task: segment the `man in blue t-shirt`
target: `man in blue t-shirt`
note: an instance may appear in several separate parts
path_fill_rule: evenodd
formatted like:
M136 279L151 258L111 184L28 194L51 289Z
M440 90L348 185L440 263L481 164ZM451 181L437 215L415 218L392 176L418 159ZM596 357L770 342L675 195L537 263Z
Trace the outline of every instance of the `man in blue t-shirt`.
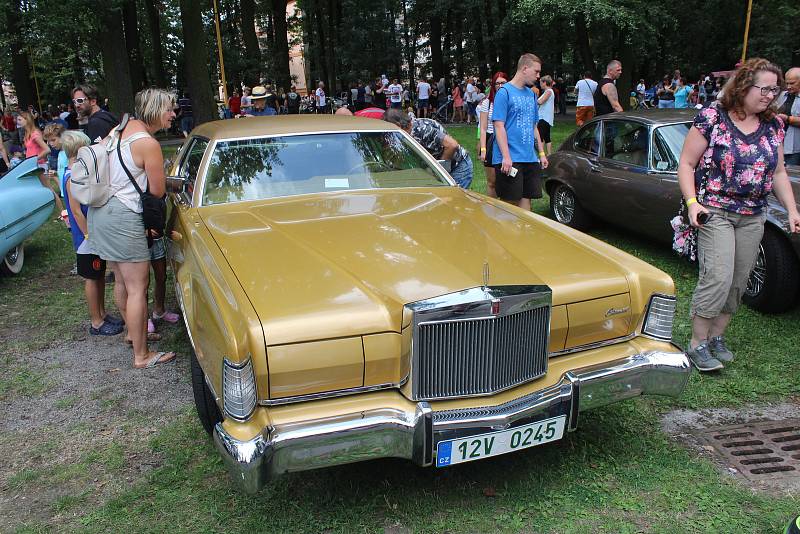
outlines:
M493 151L493 161L503 161L495 165L496 173L496 191L499 198L527 210L531 209L531 198L542 198L540 172L540 168L547 168L548 161L542 149L543 145L537 127L539 119L537 97L531 88L539 77L541 70L541 61L536 55L527 53L520 57L514 77L497 92L493 104L493 118L495 141Z

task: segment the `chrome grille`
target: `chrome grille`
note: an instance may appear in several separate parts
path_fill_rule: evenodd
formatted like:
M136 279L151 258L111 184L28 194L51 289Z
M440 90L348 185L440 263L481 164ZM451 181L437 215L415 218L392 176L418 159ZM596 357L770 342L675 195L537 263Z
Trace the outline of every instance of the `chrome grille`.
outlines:
M505 314L492 315L481 309L481 302L452 306L471 318L437 321L416 321L413 352L413 377L412 390L416 400L427 400L492 394L542 376L547 370L550 309L550 293L548 287L533 295L515 294L506 300L494 298L508 308ZM434 310L421 308L424 314ZM533 289L529 286L520 289ZM491 303L492 295L488 295Z

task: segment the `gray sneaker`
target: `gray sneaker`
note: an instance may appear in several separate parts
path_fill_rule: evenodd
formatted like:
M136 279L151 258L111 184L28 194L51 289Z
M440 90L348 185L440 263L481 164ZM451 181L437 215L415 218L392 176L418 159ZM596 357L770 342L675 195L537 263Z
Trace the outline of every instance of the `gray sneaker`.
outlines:
M709 338L708 344L711 352L716 359L722 362L728 363L734 361L734 355L726 346L723 336L718 336Z
M708 343L702 343L693 349L689 348L686 352L691 361L699 371L704 372L713 371L721 369L724 367L722 363L712 355L709 349Z

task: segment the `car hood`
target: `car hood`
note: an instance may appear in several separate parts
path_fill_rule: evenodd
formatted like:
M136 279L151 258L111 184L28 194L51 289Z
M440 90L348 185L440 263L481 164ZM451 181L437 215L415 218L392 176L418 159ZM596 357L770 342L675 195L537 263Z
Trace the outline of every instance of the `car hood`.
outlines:
M450 187L344 192L200 208L201 215L264 325L267 346L380 332L399 332L403 325L403 304L482 285L485 262L489 265L489 285L546 284L552 289L554 306L628 292L626 273L621 266L568 236L557 224L533 214L527 215L498 201Z

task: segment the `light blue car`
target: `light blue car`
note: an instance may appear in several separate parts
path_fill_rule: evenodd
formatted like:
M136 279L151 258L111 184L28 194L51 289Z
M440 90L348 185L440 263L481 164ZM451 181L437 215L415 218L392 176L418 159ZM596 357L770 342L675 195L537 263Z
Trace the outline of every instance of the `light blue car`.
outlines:
M32 157L25 160L0 178L0 270L5 274L16 274L21 271L24 259L23 241L36 231L39 227L51 217L55 201L52 191L41 185L38 176L37 157Z

